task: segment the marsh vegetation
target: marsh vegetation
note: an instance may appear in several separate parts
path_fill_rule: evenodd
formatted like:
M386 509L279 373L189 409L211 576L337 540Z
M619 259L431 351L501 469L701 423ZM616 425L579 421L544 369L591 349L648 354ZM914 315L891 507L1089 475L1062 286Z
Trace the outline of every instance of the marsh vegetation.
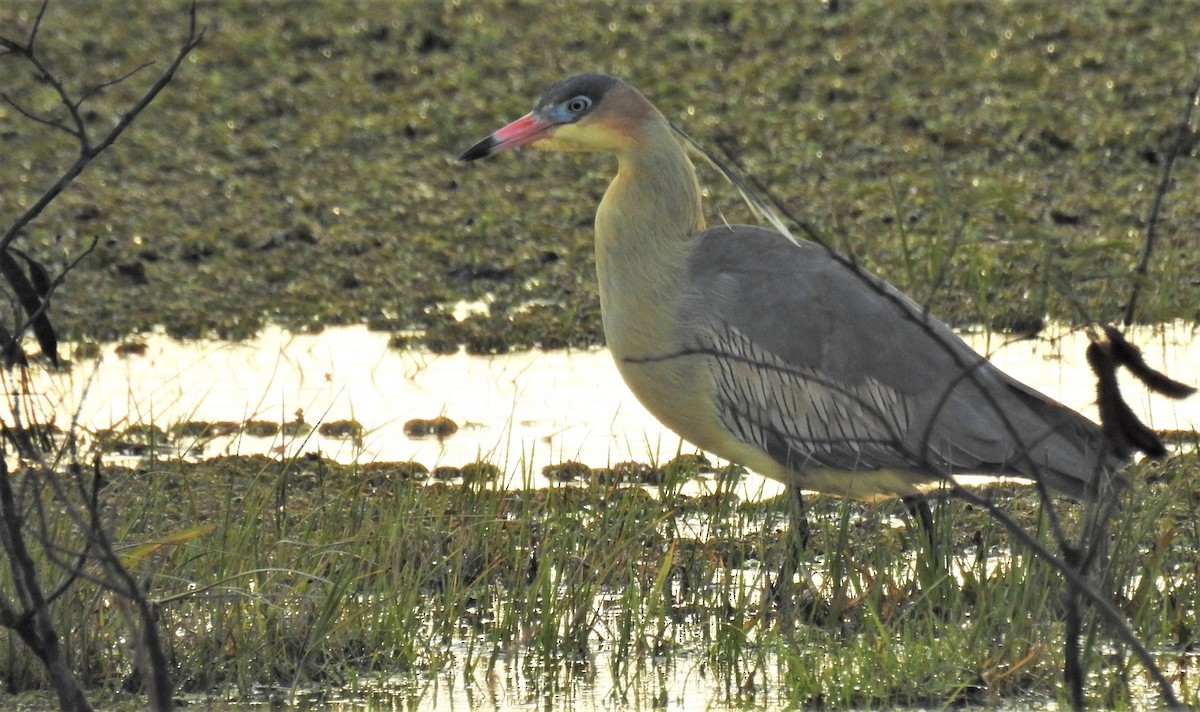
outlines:
M1070 324L1119 321L1133 287L1142 289L1136 322L1198 321L1200 196L1193 125L1180 125L1200 30L1187 3L853 3L836 14L815 3L414 3L302 1L285 5L231 2L200 8L206 39L140 123L16 238L31 262L69 271L47 312L64 340L97 343L160 328L177 337L245 338L271 323L302 331L355 322L396 333L397 346L485 353L599 343L590 217L609 167L565 157L499 161L485 173L455 166L457 150L526 108L542 86L570 72L601 69L630 78L695 137L744 170L855 257L952 322L1037 333L1048 318ZM71 668L92 693L142 691L145 661L130 601L156 622L174 689L197 698L283 699L300 689L419 707L449 683L475 704L574 708L604 682L604 704L677 707L698 689L717 708L1015 705L1063 702L1064 622L1072 611L1057 574L1020 546L986 513L961 502L937 502L932 543L909 523L899 503L868 505L817 496L810 504L811 539L800 549L789 532L786 500L737 496L733 474L673 468L648 485L578 470L568 483L516 471L521 487L504 487L505 477L417 482L395 463L334 462L318 453L193 461L147 446L135 467L96 466L69 427L9 439L10 483L37 544L28 566L54 578L104 531L112 559L81 556L49 608ZM1200 704L1194 675L1200 593L1196 434L1178 433L1166 460L1134 464L1095 577L1188 705ZM187 8L157 0L136 6L105 2L51 5L41 29L57 75L96 87L79 121L100 131L141 95L137 82L117 81L179 36ZM77 147L7 103L0 105L0 214L26 210ZM1104 706L1143 707L1157 699L1144 669L1090 608L1083 614L1087 698ZM48 686L44 666L7 631L0 666L11 694ZM1047 511L1034 490L1005 483L985 491L1033 534L1046 538ZM1148 274L1134 274L1164 161L1175 150L1179 159L1158 216L1159 239ZM5 73L0 89L39 113L58 103L37 73ZM0 36L34 23L40 2L0 8ZM712 177L713 219L740 214L736 196ZM91 511L82 521L50 481L56 472ZM1055 508L1069 529L1080 526L1077 507ZM461 319L452 314L463 300L486 305ZM114 589L110 572L128 571L130 589ZM184 423L130 423L168 433ZM21 574L4 570L0 593ZM21 447L40 443L40 464Z

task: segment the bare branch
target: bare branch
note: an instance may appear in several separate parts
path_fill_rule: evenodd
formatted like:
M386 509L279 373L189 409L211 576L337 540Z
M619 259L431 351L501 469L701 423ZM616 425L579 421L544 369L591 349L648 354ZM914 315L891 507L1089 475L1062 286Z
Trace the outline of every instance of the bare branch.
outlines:
M954 495L974 505L984 508L1013 535L1041 559L1051 565L1080 594L1100 611L1116 633L1116 637L1129 646L1158 686L1164 702L1169 709L1185 709L1176 696L1173 687L1160 670L1149 651L1139 640L1122 615L1107 597L1095 589L1077 569L1067 562L1056 556L1007 513L988 498L981 497L960 485L952 485Z
M51 678L62 709L91 710L81 685L72 673L50 615L50 611L39 582L35 564L26 543L23 531L23 519L16 504L6 461L0 456L0 533L10 566L14 586L21 600L24 611L13 623L13 629L30 648L42 659Z
M39 116L21 105L6 93L0 92L0 99L3 100L16 111L26 118L37 123L62 131L72 136L76 136L76 132L64 124L60 122Z
M87 561L89 552L87 548L81 548L74 563L66 568L67 573L64 577L46 597L47 603L51 603L69 590L74 583L84 571L84 566ZM92 492L87 505L95 512L99 512L100 475L98 466L92 484ZM96 531L88 531L85 540L91 541L96 535ZM99 525L99 517L94 513L91 518L93 525Z
M31 27L26 46L30 53L33 52L37 36L41 23L49 4L49 0L44 0Z
M78 109L77 103L72 100L66 88L53 72L41 61L35 52L32 44L21 46L9 41L16 50L36 71L38 78L45 82L52 87L59 98L59 102L65 107L75 126L74 130L62 128L76 138L81 147L81 152L86 151L89 145L87 134L86 125ZM40 121L59 128L58 124L45 121Z
M89 145L83 129L79 135L81 146L80 154L76 160L41 197L12 223L0 238L0 250L7 248L16 237L20 230L34 219L67 187L77 178L96 156L112 145L137 117L158 95L173 78L175 73L186 58L204 39L204 28L197 28L195 4L190 9L189 31L172 62L140 99L124 114L106 136L94 146ZM56 89L62 98L66 95L60 84L55 81ZM72 114L79 116L77 107L71 106Z
M124 585L126 599L134 605L141 628L141 644L137 646L140 653L150 658L142 672L147 688L147 694L153 710L173 710L173 693L167 673L169 666L165 658L153 604L129 570L121 561L101 522L98 502L94 501L90 508L92 531L89 540L91 547L105 565L110 576L114 577ZM101 460L98 454L94 461L94 491L98 493L101 476Z
M144 63L124 74L114 79L100 83L87 90L76 102L76 106L80 106L96 93L106 88L123 82L142 70L155 64L152 60Z
M158 710L173 709L169 669L158 629L155 605L121 560L103 525L100 503L100 464L96 460L89 486L76 473L78 491L74 492L45 457L47 450L22 438L20 389L13 390L14 444L38 464L36 474L10 478L5 459L0 456L0 543L10 567L13 594L0 596L0 625L12 629L45 666L63 709L88 710L92 708L71 668L51 617L51 604L83 580L116 593L118 606L127 617L137 643L135 668L144 676L151 708ZM95 249L96 240L53 279L39 262L16 249L12 242L101 153L111 146L167 85L190 52L203 40L204 30L197 27L195 3L190 6L188 31L170 64L96 144L91 141L81 107L103 89L124 81L153 63L145 63L119 77L94 85L76 98L35 49L38 33L49 4L43 0L25 43L0 35L0 55L22 59L40 81L52 88L68 116L56 118L57 109L44 116L6 93L0 93L0 99L29 121L72 135L78 145L78 156L30 208L16 218L0 237L0 268L28 316L11 341L31 328L43 345L57 341L45 313L51 296L75 266ZM54 540L47 528L48 502L74 523L79 546ZM30 545L39 545L44 558L64 572L57 584L47 593L32 562ZM14 489L19 481L24 487L19 497Z

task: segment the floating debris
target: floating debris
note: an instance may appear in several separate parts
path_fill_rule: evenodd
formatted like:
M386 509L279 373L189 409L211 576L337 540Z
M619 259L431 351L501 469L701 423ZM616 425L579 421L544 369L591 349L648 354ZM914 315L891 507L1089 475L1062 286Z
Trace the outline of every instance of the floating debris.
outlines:
M189 439L208 439L231 435L242 429L240 425L231 421L186 421L170 426L169 435L173 441Z
M491 463L480 461L462 466L461 470L461 474L465 482L472 482L493 481L499 478L501 471L499 467Z
M675 474L682 473L692 474L691 475L712 473L714 470L712 463L706 456L700 453L682 454L667 462L663 469L666 472Z
M587 479L591 477L593 470L588 466L582 463L575 461L568 461L557 464L545 466L542 470L542 474L547 480L562 482L568 482L583 479Z
M276 435L280 432L281 426L273 421L257 420L247 420L242 426L244 434L255 437L272 437Z
M119 356L145 356L148 350L148 345L143 342L128 341L117 344L114 348L114 352Z
M294 420L283 424L280 431L285 435L292 436L304 435L312 431L312 427L305 422L305 416L302 409L297 409L294 414Z
M406 435L412 438L434 436L440 439L450 436L457 432L459 427L456 422L444 416L439 416L431 419L416 418L405 422L403 428Z
M339 420L321 423L318 428L318 432L322 437L345 439L356 438L361 437L363 430L363 426L355 420L347 419Z
M431 474L434 479L439 480L447 480L460 478L464 475L460 468L452 466L439 466L434 468Z

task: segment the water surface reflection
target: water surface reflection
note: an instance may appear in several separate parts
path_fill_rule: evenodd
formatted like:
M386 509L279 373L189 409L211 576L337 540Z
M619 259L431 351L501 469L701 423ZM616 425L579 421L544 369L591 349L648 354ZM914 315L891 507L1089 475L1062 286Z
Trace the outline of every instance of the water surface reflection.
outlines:
M361 439L326 437L318 433L264 437L237 434L195 444L197 455L318 452L340 461L418 461L429 467L464 464L482 458L500 465L514 482L548 464L576 459L594 467L627 460L665 460L693 449L657 423L628 392L605 350L523 352L486 357L389 349L387 334L345 326L313 335L293 335L274 328L247 342L175 341L161 335L148 336L143 354L118 354L114 345L105 346L99 359L79 362L70 373L34 375L35 406L53 412L61 427L75 418L90 432L153 423L165 428L184 421L294 421L298 414L309 424L352 418L365 428ZM1054 327L1037 340L1017 340L999 334L965 333L967 340L1009 373L1095 419L1094 380L1084 360L1085 335ZM1130 340L1142 348L1149 364L1188 384L1200 382L1200 346L1194 326L1179 324L1135 330ZM1200 398L1178 401L1150 397L1138 383L1127 383L1124 391L1135 412L1154 428L1191 430L1200 427ZM460 431L444 440L408 438L402 430L406 420L446 415L460 424Z

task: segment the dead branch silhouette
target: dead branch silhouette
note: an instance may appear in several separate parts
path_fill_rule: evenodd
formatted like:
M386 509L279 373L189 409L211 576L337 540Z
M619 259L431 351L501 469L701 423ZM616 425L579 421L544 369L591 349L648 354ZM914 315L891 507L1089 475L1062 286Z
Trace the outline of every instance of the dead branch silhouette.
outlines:
M154 63L147 63L74 94L65 80L43 61L39 34L50 3L43 0L24 40L0 34L0 60L13 60L30 67L41 83L52 88L66 119L42 115L6 91L0 91L0 99L23 118L63 133L79 144L75 159L44 192L0 233L0 274L23 313L11 330L0 324L0 356L23 386L11 390L10 423L0 420L0 544L8 561L13 592L0 591L0 626L9 627L44 665L62 709L87 711L93 709L60 641L52 615L52 606L83 581L111 591L129 626L135 657L133 667L140 675L152 710L174 709L170 672L159 631L154 603L118 555L106 528L102 510L99 462L95 462L92 475L74 459L73 432L61 448L31 436L21 395L30 365L20 342L24 333L32 332L50 365L57 366L57 337L48 310L52 294L95 247L95 241L70 260L56 276L14 244L25 230L98 156L111 147L171 81L185 59L202 42L205 30L197 25L196 4L189 6L187 32L168 65L134 103L125 109L111 129L97 140L91 136L82 111L86 102L100 90L129 80ZM76 535L64 545L51 534L49 504L72 521ZM35 550L60 574L57 582L47 589L42 579L50 573L34 559ZM23 459L20 471L10 473L7 458L9 446Z

